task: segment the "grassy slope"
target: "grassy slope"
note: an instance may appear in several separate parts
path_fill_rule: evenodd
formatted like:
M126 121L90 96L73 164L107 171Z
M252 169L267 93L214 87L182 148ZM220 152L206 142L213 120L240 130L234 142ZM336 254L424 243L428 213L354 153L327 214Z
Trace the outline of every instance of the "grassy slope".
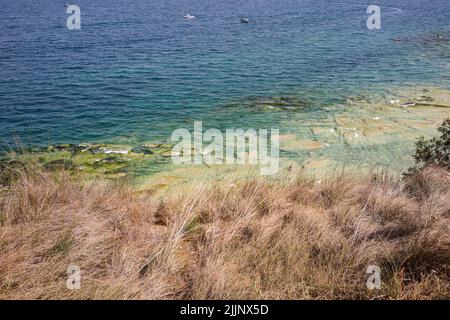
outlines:
M18 179L0 193L0 298L61 299L85 298L98 299L229 299L345 299L392 298L397 299L450 298L450 173L444 169L428 168L406 181L396 181L384 175L368 176L359 179L335 176L322 180L320 184L301 177L289 185L270 184L262 181L250 181L236 186L218 183L209 189L161 200L148 193L138 193L130 186L100 179L89 182L62 172L50 173L32 169L22 170ZM373 264L380 265L382 272L382 290L369 291L365 286L366 268ZM66 289L67 267L70 263L81 267L82 281L80 290Z

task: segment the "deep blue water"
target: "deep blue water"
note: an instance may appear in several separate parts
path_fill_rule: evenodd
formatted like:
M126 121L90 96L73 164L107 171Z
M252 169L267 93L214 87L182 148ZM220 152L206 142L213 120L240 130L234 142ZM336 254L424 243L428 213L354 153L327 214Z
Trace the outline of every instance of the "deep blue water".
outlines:
M193 120L203 120L206 127L275 127L289 115L240 110L231 111L225 107L228 103L261 96L295 96L309 103L308 112L320 112L320 105L340 102L351 95L382 92L392 86L404 87L417 84L450 87L448 46L433 40L436 34L450 35L450 0L372 0L368 1L292 0L205 0L201 1L99 0L73 0L81 9L81 30L67 31L65 1L35 0L0 0L0 146L10 145L12 133L17 133L26 144L40 144L70 142L117 142L127 143L145 140L167 140L172 130L181 126L191 127ZM366 28L368 4L379 4L382 10L382 30L372 32ZM188 22L181 17L189 12L198 18ZM244 15L252 22L242 25L238 19ZM402 38L401 42L391 41L396 37Z

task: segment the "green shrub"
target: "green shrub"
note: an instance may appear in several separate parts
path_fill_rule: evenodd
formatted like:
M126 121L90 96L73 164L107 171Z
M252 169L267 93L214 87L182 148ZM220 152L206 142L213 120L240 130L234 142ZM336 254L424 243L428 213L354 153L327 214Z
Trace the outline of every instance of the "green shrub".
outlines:
M422 136L416 143L416 150L414 155L415 165L408 169L407 175L413 174L425 166L434 165L442 167L450 170L450 118L441 123L443 124L438 129L440 136L427 140Z

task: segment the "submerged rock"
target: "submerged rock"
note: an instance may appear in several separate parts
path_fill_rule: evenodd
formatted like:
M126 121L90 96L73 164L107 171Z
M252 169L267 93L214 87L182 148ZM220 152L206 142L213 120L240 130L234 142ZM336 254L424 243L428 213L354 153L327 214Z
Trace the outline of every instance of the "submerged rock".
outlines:
M151 147L149 147L145 145L140 145L142 146L138 146L131 149L131 152L141 154L145 154L149 155L154 153L154 152Z
M401 105L403 107L412 107L416 105L416 102L407 102Z
M417 101L424 102L432 102L436 100L432 97L428 96L420 96L422 97L418 97L417 100Z
M147 143L145 144L144 144L141 146L152 149L160 147L164 144L161 143Z
M161 153L161 156L165 158L171 158L172 154L172 153L171 151L168 151Z
M281 136L280 137L280 150L284 151L307 150L316 150L324 148L325 146L324 142L321 141L304 139L299 138L294 135L283 135Z
M46 150L51 152L58 151L66 151L74 153L83 152L87 151L92 146L85 144L55 144L47 147Z
M124 163L126 162L123 158L112 156L110 156L105 158L99 161L101 162L110 164L117 163Z
M433 91L429 89L423 89L422 92L417 95L407 97L399 100L399 105L403 107L433 107L446 108L450 108L450 94L446 91L435 89Z
M274 112L278 111L282 111L291 112L306 108L312 105L299 98L288 96L284 96L280 97L252 97L245 99L241 101L230 103L224 107L231 108L239 108L251 109L255 111Z

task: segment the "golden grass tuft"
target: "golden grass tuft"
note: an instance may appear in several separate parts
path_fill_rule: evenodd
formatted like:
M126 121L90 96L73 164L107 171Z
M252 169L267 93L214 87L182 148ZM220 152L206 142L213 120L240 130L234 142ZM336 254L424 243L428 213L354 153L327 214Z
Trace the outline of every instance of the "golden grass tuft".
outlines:
M99 179L87 182L62 172L53 173L25 169L0 195L0 299L270 299L450 299L450 176L447 170L429 167L401 182L380 175L358 178L342 176L325 179L320 183L300 178L288 185L284 185L254 180L232 187L218 183L209 190L171 197L161 200L150 194L138 193L130 186ZM366 287L366 268L373 264L380 265L382 272L382 289L370 291ZM69 290L66 286L68 264L78 265L81 269L81 290Z

